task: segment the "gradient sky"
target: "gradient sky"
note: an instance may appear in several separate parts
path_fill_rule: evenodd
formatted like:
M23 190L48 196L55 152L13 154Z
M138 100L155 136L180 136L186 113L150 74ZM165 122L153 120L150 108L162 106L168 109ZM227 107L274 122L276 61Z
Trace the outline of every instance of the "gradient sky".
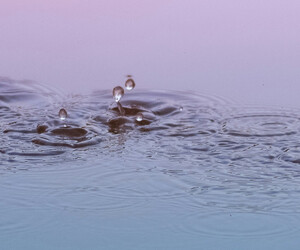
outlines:
M79 0L0 0L0 75L18 79L29 79L73 93L88 92L94 89L108 89L123 83L127 74L133 74L139 88L194 90L200 92L217 95L245 103L253 104L288 105L296 107L300 105L300 0L191 0L187 1L169 0L154 1L146 0L114 0L110 1L94 0L83 1Z

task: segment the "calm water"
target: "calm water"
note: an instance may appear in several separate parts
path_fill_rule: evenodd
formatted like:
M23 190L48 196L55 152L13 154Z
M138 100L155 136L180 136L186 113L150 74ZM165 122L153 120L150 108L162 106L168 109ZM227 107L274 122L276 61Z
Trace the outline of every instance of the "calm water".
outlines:
M0 249L182 249L298 249L300 230L300 158L299 154L300 128L300 110L291 109L241 106L221 98L186 92L166 91L141 91L137 86L134 90L126 91L121 101L126 115L121 117L110 91L96 91L86 95L63 95L58 92L31 82L19 82L6 78L0 79L0 215ZM60 120L58 114L62 107L69 113L65 120ZM145 118L141 121L136 121L136 115L141 112Z

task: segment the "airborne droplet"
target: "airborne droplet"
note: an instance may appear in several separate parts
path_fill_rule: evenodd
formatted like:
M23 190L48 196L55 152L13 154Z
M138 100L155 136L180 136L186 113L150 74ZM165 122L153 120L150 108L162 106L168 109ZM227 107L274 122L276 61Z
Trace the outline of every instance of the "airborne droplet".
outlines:
M127 90L131 90L134 89L135 85L135 83L133 79L129 78L125 83L125 87Z
M67 111L66 110L62 108L61 110L60 108L59 115L60 120L64 121L67 117Z
M140 112L139 112L136 117L136 121L141 122L142 121L144 117L142 113Z
M113 96L116 102L119 102L122 97L124 94L124 89L122 87L118 86L114 88L113 91Z

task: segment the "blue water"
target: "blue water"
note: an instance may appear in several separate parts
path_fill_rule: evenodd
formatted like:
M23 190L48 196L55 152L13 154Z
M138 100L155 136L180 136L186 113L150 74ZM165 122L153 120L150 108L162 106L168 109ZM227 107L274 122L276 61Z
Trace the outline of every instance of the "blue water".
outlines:
M300 139L300 110L294 109L269 107L239 106L222 98L186 92L138 90L138 86L132 91L127 91L121 101L126 115L121 117L110 91L96 91L88 95L65 95L35 83L16 81L1 77L0 86L0 249L200 249L298 249L300 241L300 166L299 145ZM57 114L62 107L68 111L68 118L62 122ZM136 115L141 112L145 115L142 122L136 122Z

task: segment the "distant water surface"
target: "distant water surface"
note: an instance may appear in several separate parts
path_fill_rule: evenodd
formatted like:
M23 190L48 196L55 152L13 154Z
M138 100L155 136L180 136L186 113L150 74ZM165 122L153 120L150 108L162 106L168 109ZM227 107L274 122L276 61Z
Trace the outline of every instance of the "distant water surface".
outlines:
M244 106L216 97L187 92L142 90L136 89L126 92L121 101L126 115L121 116L110 91L95 91L87 95L64 95L38 84L0 78L0 214L0 249L284 249L297 249L300 235L300 158L299 154L300 130L300 110L283 108ZM69 116L64 120L60 120L58 114L61 108L65 108ZM142 113L145 118L139 123L136 119L137 113Z

